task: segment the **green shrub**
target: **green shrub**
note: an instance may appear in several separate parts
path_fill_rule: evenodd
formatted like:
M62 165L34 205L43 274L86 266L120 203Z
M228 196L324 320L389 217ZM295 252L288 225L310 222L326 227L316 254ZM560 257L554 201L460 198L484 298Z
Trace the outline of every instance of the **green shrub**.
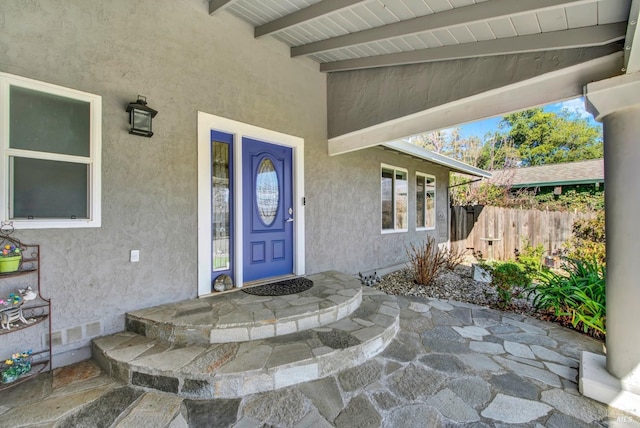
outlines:
M525 238L524 243L524 247L521 252L517 249L515 250L516 254L515 254L517 262L523 266L527 273L532 274L542 271L543 266L542 263L542 257L545 251L544 246L540 244L534 248L529 243Z
M417 284L426 285L430 284L436 277L440 269L446 262L445 255L440 251L434 238L428 237L426 241L421 245L417 246L412 243L407 250L407 254L409 259L409 263L414 279Z
M529 287L529 296L534 295L532 304L537 310L546 311L552 311L555 317L568 319L573 327L598 337L606 334L605 324L606 316L606 290L605 281L606 267L595 260L589 261L577 259L565 258L561 268L564 273L560 274L549 271L541 272L538 276L538 283Z
M514 262L496 262L491 265L490 270L492 278L491 284L495 287L500 299L499 306L506 307L510 305L513 297L519 294L519 290L514 292L513 288L514 286L523 288L528 286L531 282L526 270L522 265Z
M568 252L567 256L572 259L591 260L596 260L599 265L606 265L606 251L605 218L604 211L600 211L595 218L576 221L573 226L573 237L564 245Z

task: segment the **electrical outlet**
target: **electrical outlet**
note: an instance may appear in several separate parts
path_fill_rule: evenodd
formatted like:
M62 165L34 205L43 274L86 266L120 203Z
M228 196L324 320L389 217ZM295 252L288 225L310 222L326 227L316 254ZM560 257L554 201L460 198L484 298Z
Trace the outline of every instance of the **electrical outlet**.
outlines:
M140 250L131 250L130 255L130 262L139 262L140 258Z

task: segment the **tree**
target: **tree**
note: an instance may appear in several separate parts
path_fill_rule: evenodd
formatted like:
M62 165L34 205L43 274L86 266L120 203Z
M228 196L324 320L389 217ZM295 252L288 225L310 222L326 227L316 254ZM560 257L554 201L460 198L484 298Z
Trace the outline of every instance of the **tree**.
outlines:
M518 167L521 163L521 157L519 151L514 145L513 140L509 137L496 132L494 135L487 134L475 165L482 169L489 170L512 168Z
M438 131L420 134L409 137L407 141L411 143L437 153L445 155L452 158L474 166L478 164L482 149L482 142L476 137L472 137L467 139L460 137L460 128L455 128L447 132Z
M507 130L506 134L496 133L500 136L511 140L520 157L521 166L529 166L569 162L599 158L603 156L603 148L602 135L599 128L591 125L583 118L564 110L557 113L543 111L541 107L510 114L504 116L499 126Z

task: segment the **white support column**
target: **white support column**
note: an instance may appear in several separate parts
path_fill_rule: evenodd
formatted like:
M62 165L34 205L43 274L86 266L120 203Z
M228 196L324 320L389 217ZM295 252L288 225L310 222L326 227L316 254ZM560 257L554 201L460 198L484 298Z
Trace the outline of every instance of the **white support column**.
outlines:
M588 84L585 91L588 109L599 121L603 121L605 157L605 195L607 250L607 358L587 353L583 354L580 378L580 390L584 395L631 413L640 416L640 313L640 272L637 268L640 252L640 229L638 221L640 208L640 73L632 73Z

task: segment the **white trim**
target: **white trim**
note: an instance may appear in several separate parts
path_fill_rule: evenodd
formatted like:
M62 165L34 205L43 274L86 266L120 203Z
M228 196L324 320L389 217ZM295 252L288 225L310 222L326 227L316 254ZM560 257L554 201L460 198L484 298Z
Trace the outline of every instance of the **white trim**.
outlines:
M401 141L395 141L382 144L382 146L387 147L408 155L440 165L447 167L453 171L476 176L489 178L491 177L491 173L438 153L426 149L413 144Z
M424 213L426 218L427 209L426 202L426 194L428 191L426 186L428 177L429 178L433 179L433 204L434 202L433 211L433 227L419 226L421 227L416 226L416 231L432 231L436 229L437 215L437 179L435 175L431 174L424 173L418 171L417 170L415 174L416 178L416 188L415 190L417 195L417 178L421 177L425 178L425 199L423 200L424 204ZM417 211L418 207L416 205L415 209L416 215L417 219Z
M584 396L608 405L614 408L634 415L640 418L640 394L630 388L625 388L624 382L609 373L606 367L606 356L584 351L583 350L580 360L579 383L579 390ZM624 426L621 422L620 426Z
M391 120L328 139L329 156L337 155L387 143L412 135L453 126L563 100L583 95L583 85L589 82L602 80L619 74L623 63L623 52L612 54L512 84L440 105L399 118Z
M603 119L610 114L620 110L637 107L640 103L638 96L640 92L640 72L622 75L587 84L584 89L585 101L586 110L594 116L595 120L602 122Z
M211 293L211 238L211 218L210 147L210 133L212 129L234 135L234 176L234 277L236 286L241 287L243 283L242 261L243 249L242 238L243 234L242 219L243 208L242 187L242 138L250 138L292 148L293 171L294 239L294 275L305 275L305 242L304 227L305 217L303 201L304 195L304 139L198 111L198 296L203 296Z
M384 169L393 170L392 188L393 222L393 229L382 229L382 189L380 189L380 218L381 232L382 234L403 233L408 232L409 228L409 203L410 199L409 190L409 174L408 169L387 164L381 163L379 174L380 178ZM406 173L407 191L407 220L406 218L407 228L396 228L396 221L397 217L396 206L396 172L398 171Z
M10 221L15 229L79 228L92 227L101 227L101 186L102 96L6 73L0 72L0 163L1 167L0 178L0 217L5 221ZM88 157L13 149L9 148L9 90L10 86L20 87L89 103L90 109L90 152ZM34 159L61 161L88 165L89 169L88 176L89 197L88 204L88 219L36 219L32 220L10 219L10 209L8 198L10 194L9 165L11 155Z

